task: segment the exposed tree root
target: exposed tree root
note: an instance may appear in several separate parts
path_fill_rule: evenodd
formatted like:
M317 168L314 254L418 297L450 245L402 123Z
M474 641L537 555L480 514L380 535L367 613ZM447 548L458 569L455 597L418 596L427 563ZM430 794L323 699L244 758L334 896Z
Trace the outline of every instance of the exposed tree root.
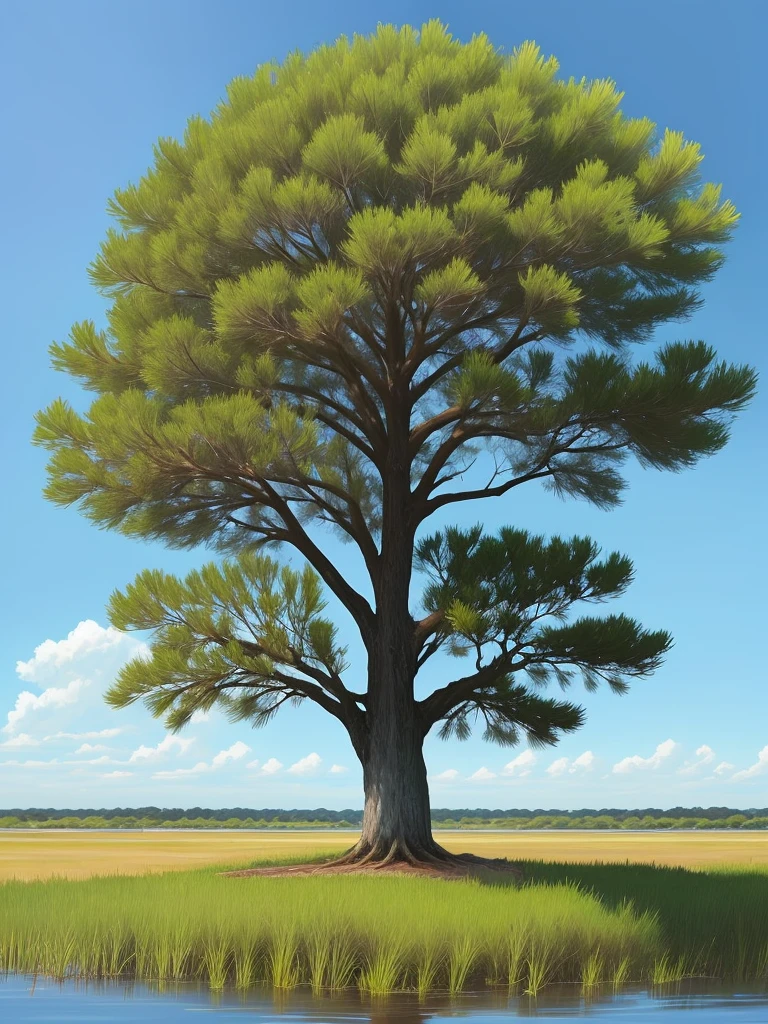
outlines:
M401 837L390 842L378 841L372 844L362 840L339 857L322 863L289 865L282 867L257 868L225 873L232 876L263 875L313 875L349 873L400 873L450 879L472 876L487 878L493 873L520 882L523 877L522 871L507 860L486 858L470 854L452 854L434 842L416 845L406 843Z

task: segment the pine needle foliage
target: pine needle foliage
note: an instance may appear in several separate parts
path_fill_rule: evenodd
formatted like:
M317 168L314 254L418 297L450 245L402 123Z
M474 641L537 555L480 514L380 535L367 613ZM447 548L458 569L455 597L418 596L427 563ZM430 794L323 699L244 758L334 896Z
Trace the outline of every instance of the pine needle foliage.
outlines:
M182 580L148 571L112 600L109 614L119 628L153 630L151 658L127 665L108 697L118 707L142 699L174 729L218 702L234 717L261 724L284 703L311 698L346 724L360 752L378 676L357 690L342 680L346 663L332 623L322 616L322 584L354 618L370 656L394 635L382 616L399 616L411 677L439 649L474 658L474 670L412 706L425 732L439 722L444 735L464 736L478 715L490 740L550 743L583 721L579 706L539 696L545 682L607 684L616 692L656 668L671 639L624 616L566 618L572 609L624 593L632 565L617 553L602 559L588 538L543 540L509 528L489 537L479 529L423 535L428 518L453 504L505 495L529 480L609 509L621 501L623 462L630 456L656 469L681 470L724 447L731 419L755 392L754 371L722 362L704 341L673 341L637 360L631 346L649 341L658 326L687 318L700 302L698 287L714 275L738 215L718 187L700 181L701 150L681 135L623 115L614 82L560 79L557 62L526 42L507 57L482 34L462 44L435 20L417 29L387 26L234 79L211 118L192 117L181 140L159 139L153 166L139 182L117 190L108 207L116 220L91 267L91 280L111 302L104 330L86 320L52 348L54 365L97 394L84 415L60 399L39 415L35 441L51 450L47 496L58 505L76 504L97 525L178 547L211 546L227 558ZM329 526L357 548L370 578L371 601L325 551L319 526ZM456 483L483 449L492 452L497 472L486 486ZM293 548L309 568L289 571L258 552L263 543ZM411 567L426 575L421 619L408 608Z

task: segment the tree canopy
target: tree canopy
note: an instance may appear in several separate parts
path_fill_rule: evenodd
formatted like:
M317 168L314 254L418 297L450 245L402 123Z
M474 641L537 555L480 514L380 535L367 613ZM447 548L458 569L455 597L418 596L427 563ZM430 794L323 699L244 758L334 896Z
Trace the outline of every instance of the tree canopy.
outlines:
M142 698L177 729L197 710L222 701L234 717L263 723L285 702L311 699L344 722L364 762L374 722L393 712L388 692L412 685L416 672L439 650L473 658L473 670L411 706L421 737L437 722L445 735L465 736L478 715L489 740L547 742L582 723L582 709L538 692L550 678L566 686L577 673L590 689L603 680L616 691L656 668L671 639L624 616L590 617L585 607L623 593L633 575L630 561L583 538L545 540L518 530L444 529L428 535L430 517L459 503L506 495L530 480L609 509L621 501L624 461L632 456L650 468L680 470L723 448L731 417L750 399L756 382L752 369L722 363L703 340L668 343L638 359L631 346L651 340L657 326L688 317L700 302L698 287L717 271L738 213L717 186L701 182L699 146L620 110L621 95L612 81L562 80L555 60L527 42L507 56L480 34L464 45L434 21L417 30L387 26L234 79L211 118L192 117L182 140L160 139L152 169L109 201L115 223L90 270L93 282L111 301L105 329L85 320L52 349L54 364L98 395L84 416L61 400L39 415L36 440L52 450L47 496L60 505L75 503L98 525L181 548L208 544L226 557L182 579L147 571L111 601L116 626L154 630L151 660L129 664L109 695L116 706ZM370 658L368 687L347 682L344 644L323 612L323 585L350 611ZM357 548L371 586L357 589L329 554L320 528L327 525ZM292 546L308 568L282 567L260 546ZM389 682L382 675L386 650L399 652ZM425 580L421 599L411 593L413 569ZM479 481L477 465L493 470Z

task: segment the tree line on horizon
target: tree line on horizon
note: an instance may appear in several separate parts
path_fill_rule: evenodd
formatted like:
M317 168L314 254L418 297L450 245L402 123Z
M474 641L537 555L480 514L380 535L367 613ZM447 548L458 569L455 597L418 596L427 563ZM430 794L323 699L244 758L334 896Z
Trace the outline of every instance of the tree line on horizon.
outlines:
M360 827L363 815L362 810L346 809L337 811L324 808L296 810L231 808L224 809L143 807L106 809L0 809L0 828L150 828L154 827L197 828L237 828ZM741 810L727 807L693 808L675 807L665 810L659 808L623 809L613 808L568 810L554 809L434 809L432 815L433 827L535 829L547 828L642 829L694 829L699 828L768 829L768 808Z

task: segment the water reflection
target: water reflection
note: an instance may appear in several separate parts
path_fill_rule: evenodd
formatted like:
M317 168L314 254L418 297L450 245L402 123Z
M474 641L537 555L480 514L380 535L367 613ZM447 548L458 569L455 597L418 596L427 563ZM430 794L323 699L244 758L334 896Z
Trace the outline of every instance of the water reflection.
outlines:
M575 986L552 986L535 999L511 996L499 990L458 997L432 996L422 1003L412 996L403 993L380 1000L364 999L355 993L317 998L305 989L279 994L262 992L214 994L192 985L151 986L135 984L56 982L17 976L0 977L0 1020L9 1024L61 1024L98 1021L176 1024L190 1021L190 1014L204 1015L207 1022L250 1021L254 1024L423 1024L462 1020L463 1024L492 1024L518 1017L552 1020L586 1019L661 1024L682 1013L696 1011L695 1023L767 1024L768 1018L768 994L763 990L742 988L737 990L690 981L655 993L639 987L615 993L607 986L586 996Z

